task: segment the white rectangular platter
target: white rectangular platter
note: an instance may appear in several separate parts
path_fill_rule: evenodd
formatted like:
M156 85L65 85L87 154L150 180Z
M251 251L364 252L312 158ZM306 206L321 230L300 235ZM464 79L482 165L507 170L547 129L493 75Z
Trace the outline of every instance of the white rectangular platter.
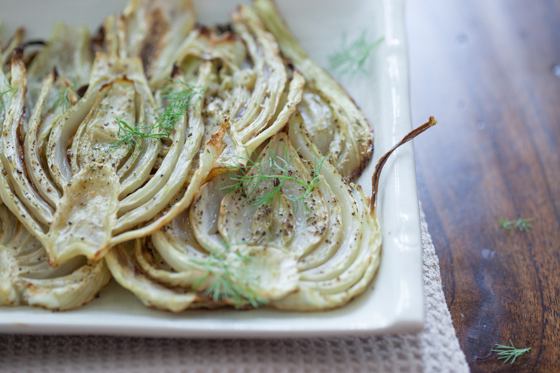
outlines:
M222 310L213 311L195 310L175 314L147 309L130 293L112 281L101 293L99 298L76 310L60 313L26 307L0 308L0 333L97 334L209 338L252 338L366 335L389 333L416 332L422 329L424 320L421 239L413 144L409 143L398 150L390 159L384 170L381 181L379 214L383 239L382 260L377 276L365 293L343 308L322 313L289 313L266 308L248 311ZM367 194L371 194L371 178L376 160L412 129L410 114L407 49L403 19L403 0L277 0L280 12L311 57L322 66L328 66L328 56L339 48L345 35L350 42L364 33L370 42L382 37L383 41L374 51L366 67L368 73L339 80L367 116L375 131L375 145L374 158L358 182ZM73 25L87 24L93 32L108 14L122 10L127 0L57 0L45 1L23 0L0 0L1 35L5 41L18 26L25 25L28 39L47 38L57 22L62 20ZM200 23L228 22L228 13L242 0L194 0Z

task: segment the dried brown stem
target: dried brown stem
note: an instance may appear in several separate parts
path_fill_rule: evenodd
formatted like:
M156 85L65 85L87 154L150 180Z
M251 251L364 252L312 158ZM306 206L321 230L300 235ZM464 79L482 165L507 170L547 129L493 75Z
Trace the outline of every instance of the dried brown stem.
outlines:
M372 214L376 207L377 197L377 193L381 172L388 159L393 152L398 148L409 141L413 139L425 131L429 128L437 124L437 122L434 117L430 117L428 122L424 124L413 130L409 133L398 143L385 154L381 157L376 165L375 170L372 177L372 196L370 206Z

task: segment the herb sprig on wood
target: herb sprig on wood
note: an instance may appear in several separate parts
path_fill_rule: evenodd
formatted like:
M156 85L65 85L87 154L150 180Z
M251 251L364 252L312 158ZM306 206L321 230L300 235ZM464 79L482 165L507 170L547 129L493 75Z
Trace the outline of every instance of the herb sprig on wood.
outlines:
M531 224L530 223L535 219L533 218L524 219L520 218L518 220L508 221L507 221L502 218L500 218L500 225L502 229L507 230L511 230L517 228L522 232L533 229Z
M496 344L492 352L496 352L498 356L498 359L505 359L504 364L508 362L511 358L511 364L513 364L517 357L519 357L525 354L531 350L531 348L527 348L519 349L514 346L511 340L510 341L511 346L506 345Z

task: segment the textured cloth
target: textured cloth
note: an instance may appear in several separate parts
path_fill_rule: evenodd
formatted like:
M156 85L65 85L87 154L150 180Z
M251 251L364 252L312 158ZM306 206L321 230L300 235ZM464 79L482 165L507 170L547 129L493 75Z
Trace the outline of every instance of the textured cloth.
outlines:
M426 314L425 330L418 334L407 334L362 338L330 338L270 340L200 340L89 336L0 336L0 373L28 372L51 372L55 373L78 372L187 372L191 373L254 372L407 372L469 372L468 365L458 343L443 293L438 259L430 236L423 212L421 211L423 255L423 272Z

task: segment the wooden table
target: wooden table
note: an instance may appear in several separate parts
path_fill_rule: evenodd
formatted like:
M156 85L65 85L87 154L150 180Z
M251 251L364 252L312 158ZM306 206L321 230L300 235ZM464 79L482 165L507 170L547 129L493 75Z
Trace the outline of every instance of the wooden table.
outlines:
M411 65L412 115L416 126L433 114L440 124L415 140L419 193L440 262L446 298L462 349L473 372L505 371L510 372L560 372L560 33L560 0L409 0L406 11ZM514 365L503 365L490 351L495 343L506 344L510 340L518 347L532 347L530 353L518 359ZM532 232L504 231L498 223L501 219L534 218Z

